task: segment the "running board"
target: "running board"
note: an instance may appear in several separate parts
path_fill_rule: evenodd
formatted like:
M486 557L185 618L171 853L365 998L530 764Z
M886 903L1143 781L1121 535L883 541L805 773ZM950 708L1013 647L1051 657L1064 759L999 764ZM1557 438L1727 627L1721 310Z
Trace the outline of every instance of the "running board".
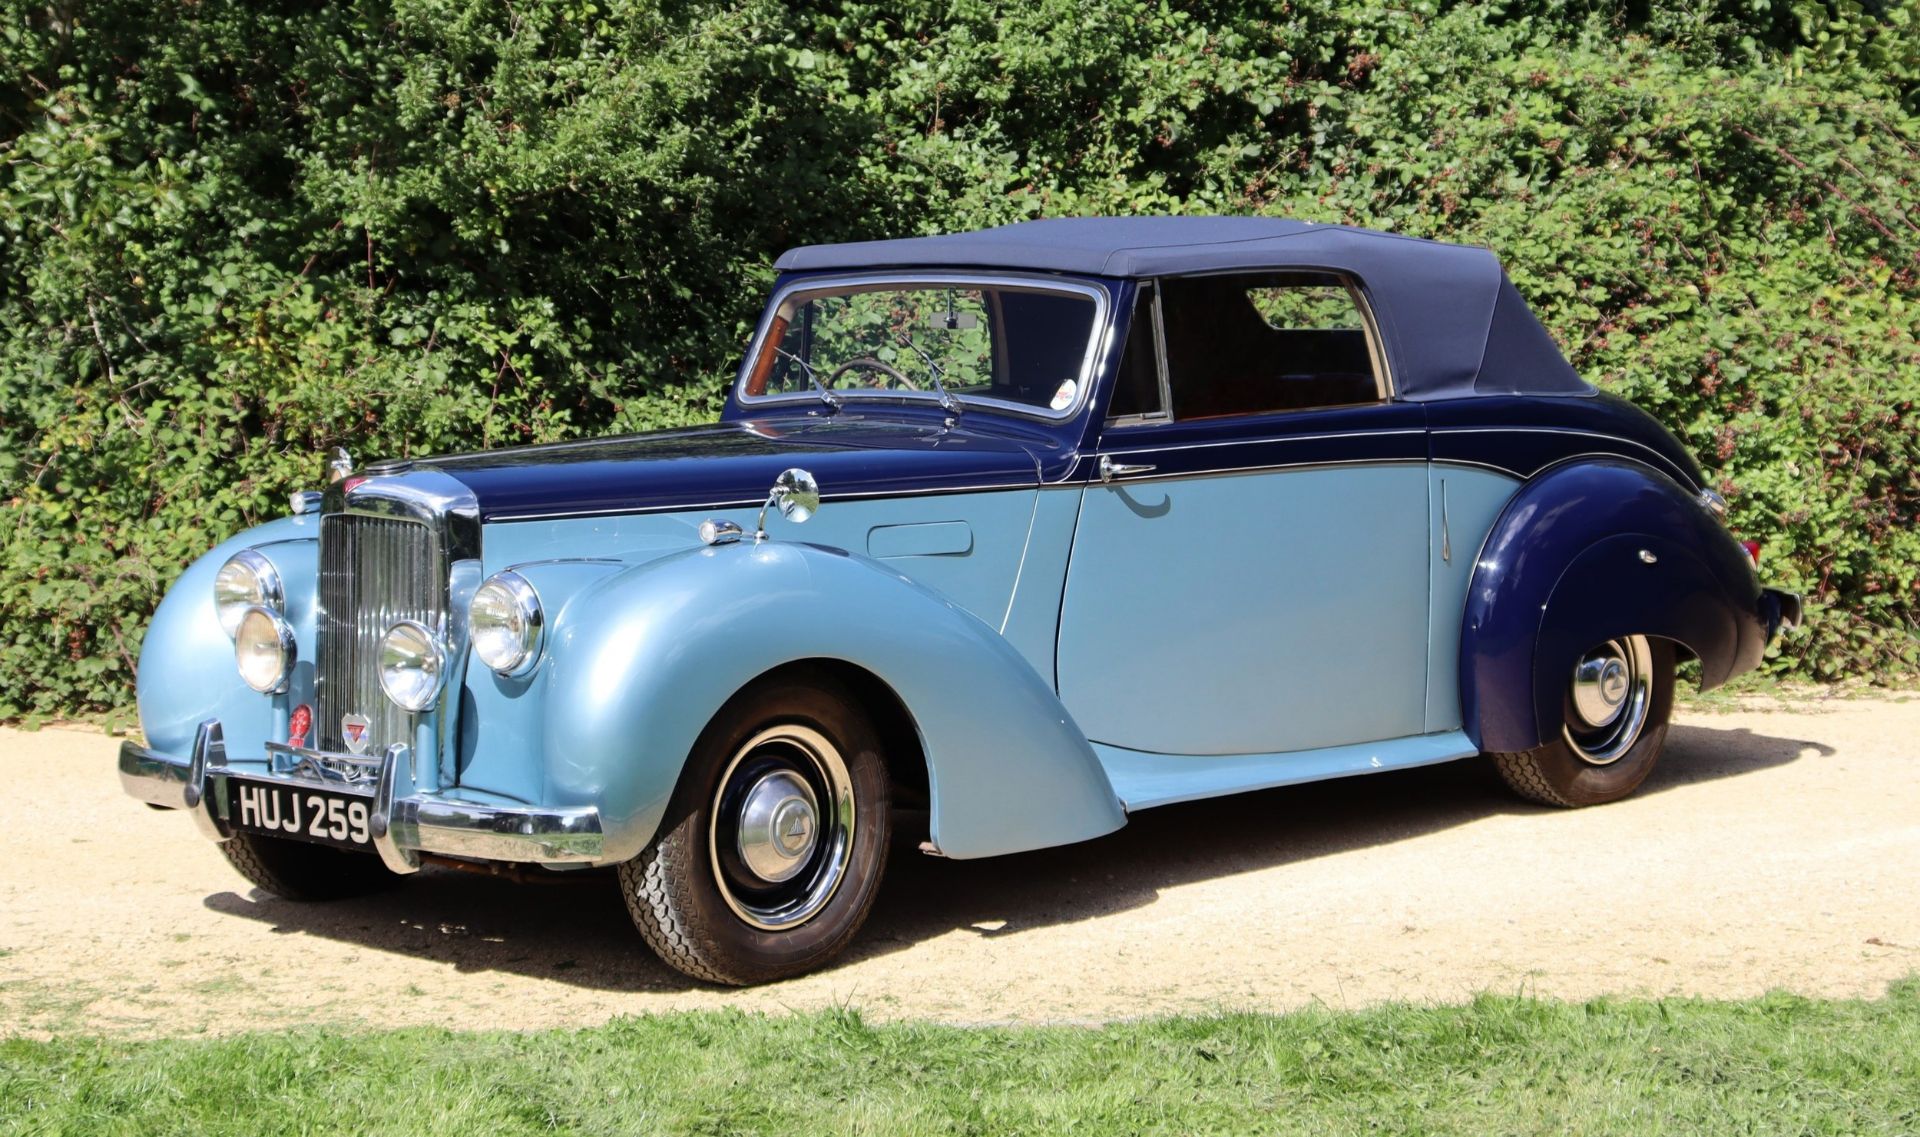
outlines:
M1128 750L1099 743L1091 744L1115 792L1129 812L1176 803L1347 776L1430 765L1471 756L1478 752L1461 730L1378 742L1272 754L1216 756L1165 755Z

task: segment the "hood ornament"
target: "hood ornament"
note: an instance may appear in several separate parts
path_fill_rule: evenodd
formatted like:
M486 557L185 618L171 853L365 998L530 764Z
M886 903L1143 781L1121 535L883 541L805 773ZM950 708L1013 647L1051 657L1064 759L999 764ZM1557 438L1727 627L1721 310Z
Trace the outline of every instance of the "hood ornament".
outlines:
M349 453L344 447L335 446L332 450L327 463L328 483L336 483L344 479L352 473L355 464Z

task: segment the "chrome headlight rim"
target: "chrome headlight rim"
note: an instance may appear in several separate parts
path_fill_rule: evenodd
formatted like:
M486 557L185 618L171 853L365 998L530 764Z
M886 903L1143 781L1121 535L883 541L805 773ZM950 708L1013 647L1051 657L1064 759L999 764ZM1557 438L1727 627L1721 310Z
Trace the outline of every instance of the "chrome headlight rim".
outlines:
M289 688L291 676L297 661L297 644L292 626L274 608L255 604L245 610L234 633L236 668L244 682L258 693L271 695L285 693ZM271 645L276 653L277 667L270 681L251 674L244 658L249 649L261 645ZM263 632L249 633L249 625L258 625L265 620Z
M401 620L389 626L378 642L377 676L382 692L397 706L410 713L422 713L432 708L438 701L445 686L447 651L440 637L430 628L415 620ZM393 654L401 649L397 641L412 638L416 665L405 669L392 661ZM417 682L408 687L399 687L397 676L425 675L424 682Z
M468 633L471 650L483 664L504 678L521 678L531 673L540 661L544 638L544 613L537 591L531 583L517 572L506 570L493 575L480 585L469 605ZM507 611L519 624L518 631L513 630L510 622L506 629L513 651L505 654L489 650L499 639L490 633L502 630L498 625L482 626L482 597L490 593L500 596Z
M235 637L250 607L263 607L277 614L285 611L285 591L281 575L271 560L257 549L247 548L235 553L217 570L213 586L215 614L224 632L231 638ZM245 585L235 586L236 574L244 574Z

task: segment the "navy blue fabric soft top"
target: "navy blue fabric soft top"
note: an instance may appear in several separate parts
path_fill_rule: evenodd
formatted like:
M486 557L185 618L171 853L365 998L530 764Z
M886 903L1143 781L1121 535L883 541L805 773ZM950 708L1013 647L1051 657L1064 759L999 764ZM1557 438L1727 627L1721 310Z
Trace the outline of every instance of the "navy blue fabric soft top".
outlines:
M782 271L801 272L944 267L985 268L1139 279L1236 270L1317 269L1344 273L1360 282L1375 313L1400 399L1424 400L1478 394L1592 395L1595 390L1577 375L1513 286L1490 251L1355 228L1271 218L1235 217L1056 218L950 235L803 247L788 251L775 264Z

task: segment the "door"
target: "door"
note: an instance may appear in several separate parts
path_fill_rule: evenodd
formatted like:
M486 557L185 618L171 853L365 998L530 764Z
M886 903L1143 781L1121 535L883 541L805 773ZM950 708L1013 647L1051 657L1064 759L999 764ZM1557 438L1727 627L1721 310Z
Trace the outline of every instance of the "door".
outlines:
M1099 448L1102 469L1083 496L1066 584L1056 652L1062 701L1092 741L1152 753L1199 755L1278 753L1417 735L1423 728L1427 663L1429 520L1424 410L1393 400L1358 290L1350 281L1314 272L1172 279L1145 293Z

